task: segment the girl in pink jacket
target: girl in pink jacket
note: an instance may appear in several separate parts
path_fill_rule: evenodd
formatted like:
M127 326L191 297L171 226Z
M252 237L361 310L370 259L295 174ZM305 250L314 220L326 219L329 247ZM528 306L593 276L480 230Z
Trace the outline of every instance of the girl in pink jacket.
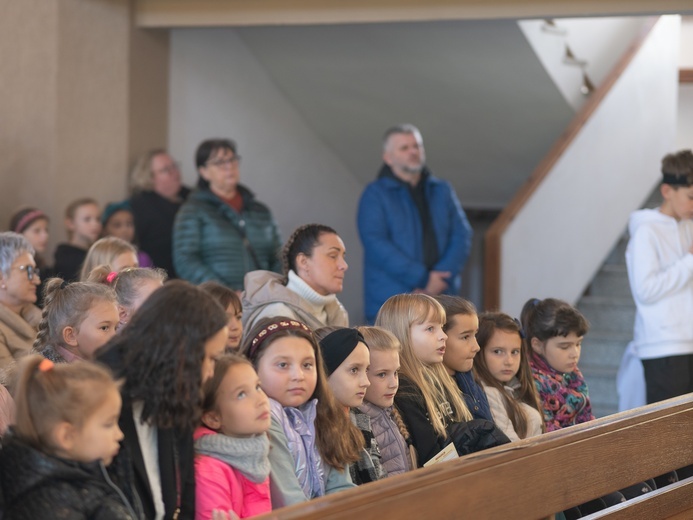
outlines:
M269 440L267 434L271 421L269 400L262 390L258 376L252 365L244 358L236 354L226 354L216 361L214 376L203 384L204 397L202 423L195 433L196 520L210 520L215 511L224 513L234 519L233 513L240 518L246 518L271 511L269 483Z

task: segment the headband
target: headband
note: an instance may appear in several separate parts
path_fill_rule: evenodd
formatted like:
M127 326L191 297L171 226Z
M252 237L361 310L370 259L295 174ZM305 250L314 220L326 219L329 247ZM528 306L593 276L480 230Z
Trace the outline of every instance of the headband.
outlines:
M675 174L662 171L663 176L662 183L667 184L673 186L682 186L687 187L692 185L690 174Z
M329 334L319 342L323 359L326 367L328 376L334 372L346 359L353 351L360 342L366 344L363 336L358 330L350 328L341 328Z
M258 332L252 341L247 357L252 359L260 344L275 333L285 330L302 330L312 335L312 330L303 323L295 320L286 319L284 320L274 322L268 325Z
M36 220L42 218L48 220L47 215L43 212L39 210L32 210L22 217L16 225L14 231L17 233L21 233L32 223Z

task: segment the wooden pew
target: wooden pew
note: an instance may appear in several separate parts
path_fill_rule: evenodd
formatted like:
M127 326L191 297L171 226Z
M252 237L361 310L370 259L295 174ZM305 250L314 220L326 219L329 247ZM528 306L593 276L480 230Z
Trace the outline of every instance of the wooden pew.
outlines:
M437 520L446 519L526 519L549 518L552 514L681 467L693 464L693 393L681 397L603 418L591 422L489 450L435 466L418 470L305 503L277 510L260 518L289 520L294 519L398 520L411 519ZM636 520L670 519L693 519L693 477L584 518L606 518Z

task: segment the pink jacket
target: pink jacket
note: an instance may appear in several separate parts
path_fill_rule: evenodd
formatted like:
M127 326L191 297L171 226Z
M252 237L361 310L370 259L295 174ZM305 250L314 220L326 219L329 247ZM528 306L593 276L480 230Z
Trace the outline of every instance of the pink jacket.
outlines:
M260 483L253 482L237 469L225 462L213 456L196 454L195 459L196 499L196 520L210 520L213 510L217 509L225 511L232 510L241 518L246 518L270 512L271 508L269 476ZM195 441L207 435L222 435L201 426L195 432L194 437Z

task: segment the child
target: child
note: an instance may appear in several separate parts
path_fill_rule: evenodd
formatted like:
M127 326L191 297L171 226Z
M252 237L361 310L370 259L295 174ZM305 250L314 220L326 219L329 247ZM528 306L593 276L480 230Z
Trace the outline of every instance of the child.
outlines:
M522 310L522 323L525 334L526 351L530 353L530 365L542 408L546 431L550 431L593 420L587 385L577 366L580 355L582 340L589 327L588 322L579 311L564 301L548 298L544 300L531 299L526 302Z
M380 449L382 465L388 477L416 468L416 453L412 445L411 437L398 410L394 405L394 398L399 387L400 353L400 343L392 333L382 328L364 326L356 329L362 334L370 352L370 364L368 378L371 384L367 389L363 404L357 408L369 416L373 433Z
M240 519L271 512L269 476L270 471L269 452L269 439L266 433L271 424L270 403L260 386L260 380L253 366L243 357L237 354L226 354L217 359L214 374L203 386L202 423L195 433L196 520L209 520L215 510L233 511Z
M219 302L226 311L228 318L228 325L229 335L227 345L227 351L238 351L242 337L243 329L242 321L243 311L241 301L237 293L231 289L217 282L211 281L207 281L198 286L207 292Z
M329 389L320 350L311 331L305 324L288 318L261 318L252 328L245 339L241 350L254 365L262 382L262 388L270 399L272 422L270 430L271 496L274 509L353 487L346 465L359 460L360 433L351 423Z
M162 287L167 278L167 274L163 269L155 268L126 268L118 272L111 271L110 267L102 265L93 269L87 281L105 284L111 287L115 292L118 304L119 321L118 330L125 326L143 303L154 291Z
M115 237L135 245L135 231L134 217L129 200L120 202L107 204L101 216L103 237ZM141 267L153 267L154 265L149 255L143 251L138 249L137 252L138 265Z
M358 485L378 480L385 477L381 462L380 450L372 430L369 416L357 409L362 403L370 383L367 374L370 363L369 348L360 332L355 329L339 327L325 327L315 331L315 335L318 339L328 378L328 383L337 401L349 416L352 423L360 430L363 437L359 444L360 460L349 466L352 481Z
M118 272L126 268L138 267L137 251L135 247L130 243L115 237L100 238L90 247L83 264L80 273L80 280L85 282L94 268L101 265L105 265L110 267L111 271Z
M116 296L112 289L97 283L89 282L77 282L70 284L59 278L51 278L46 283L44 306L36 340L33 346L33 350L56 363L68 363L78 360L92 360L96 350L108 342L114 335L119 321Z
M134 490L142 505L145 518L169 518L192 519L195 515L195 500L193 432L199 423L202 401L202 384L214 374L214 362L223 352L227 337L225 312L205 291L185 282L174 280L153 293L141 306L126 327L98 352L97 360L109 366L123 383L121 391L123 403L119 424L125 436L121 451L109 471L116 479L134 472Z
M662 163L662 177L661 192L664 201L658 209L645 209L634 212L630 217L629 230L631 237L626 250L626 260L631 289L637 308L634 330L634 346L636 354L642 361L646 386L647 404L693 392L693 322L689 317L693 311L693 207L693 154L690 149L663 157Z
M544 423L528 357L528 352L524 351L522 343L522 331L518 322L505 313L485 313L480 316L477 338L481 351L475 364L475 369L483 384L483 388L488 397L495 424L513 441L539 435L545 431Z
M445 310L446 316L446 322L443 329L447 336L445 353L443 359L443 363L449 375L453 377L465 400L467 406L475 419L493 420L487 397L480 383L476 380L473 370L474 360L479 350L476 335L479 324L476 308L472 303L458 296L440 295L435 297Z
M422 466L447 446L451 441L447 430L452 424L470 420L472 417L457 387L444 368L443 361L447 336L442 328L445 323L445 310L433 297L422 294L401 294L389 298L379 310L376 320L376 326L385 328L396 336L402 347L400 382L399 390L394 399L411 435L418 457L418 465Z
M54 268L56 275L68 281L73 281L78 279L81 266L85 259L88 250L99 237L101 230L101 224L99 218L99 208L97 202L90 198L83 198L74 201L67 206L65 214L65 224L68 234L68 243L59 244L56 250Z
M0 452L0 486L4 495L4 518L86 518L133 519L139 518L119 488L111 480L105 470L119 451L119 442L123 437L117 421L122 404L117 385L107 370L94 364L79 362L69 365L55 365L50 361L35 354L22 360L16 396L16 425L3 439L3 446Z

